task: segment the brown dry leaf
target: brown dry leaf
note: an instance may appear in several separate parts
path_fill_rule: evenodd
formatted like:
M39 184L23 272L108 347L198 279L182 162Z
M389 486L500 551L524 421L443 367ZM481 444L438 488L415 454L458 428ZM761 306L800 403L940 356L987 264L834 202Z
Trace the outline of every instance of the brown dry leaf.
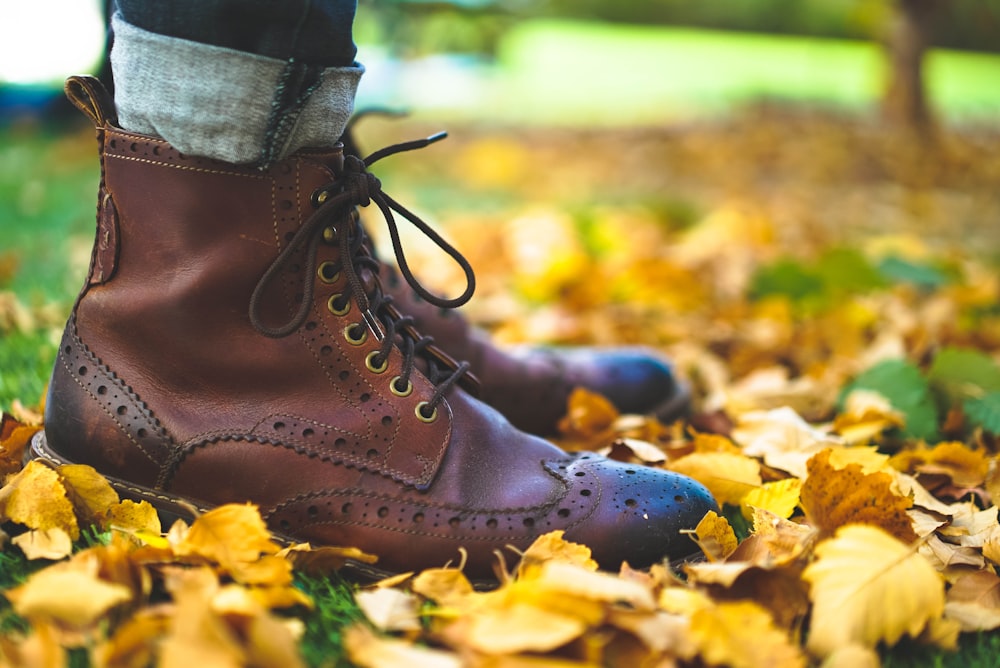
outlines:
M41 426L24 424L8 413L1 413L0 418L0 481L8 475L21 469L25 450L32 437L40 430Z
M745 518L753 519L755 509L764 510L785 519L790 517L798 506L801 492L802 482L799 478L786 478L786 479L765 483L759 487L751 490L741 500L741 510Z
M131 599L133 593L128 587L103 580L98 576L99 564L96 559L76 559L69 562L58 563L36 572L23 584L3 592L18 614L31 620L50 620L72 628L86 628L98 623L108 610Z
M704 663L710 666L727 666L731 668L758 668L765 665L771 668L805 668L806 659L785 633L776 628L769 612L755 603L748 601L722 603L696 611L691 618L691 635L700 650L699 654Z
M691 477L706 486L720 504L729 503L737 506L746 494L762 484L759 462L746 456L722 452L697 453L697 452L668 463L666 468Z
M74 541L79 537L79 528L72 504L68 498L60 477L56 471L38 460L32 460L20 472L8 479L6 484L0 491L0 517L23 525L29 528L42 530L57 528L63 529Z
M826 657L840 647L855 644L873 648L882 641L892 646L905 634L915 638L932 622L943 615L945 599L943 579L924 558L880 528L862 524L840 527L833 538L821 542L815 550L816 558L805 570L802 578L810 584L810 597L813 602L811 627L807 644L810 651L820 657Z
M694 540L708 559L713 562L724 560L737 549L738 543L734 530L725 517L721 517L713 511L709 511L702 519L693 531Z
M980 550L972 548L959 546L944 542L937 535L933 534L923 540L918 549L919 553L923 556L940 572L948 579L950 568L958 567L958 573L964 573L969 566L979 569L986 567L985 560Z
M655 444L633 438L619 438L608 447L597 452L615 461L647 465L656 465L661 464L667 460L667 454Z
M948 591L945 609L945 616L960 623L963 632L990 630L1000 628L1000 579L993 571L977 571L964 574L955 581Z
M18 546L29 560L39 559L60 560L71 555L73 547L71 537L62 529L57 527L52 529L36 530L31 530L13 538L11 542Z
M464 665L457 655L444 651L418 646L406 641L379 636L364 625L356 624L344 630L344 645L347 656L352 663L362 668L399 668L404 665L423 668L460 668Z
M738 549L734 556L743 559L748 559L743 554L743 546L752 540L761 543L764 547L764 559L758 558L751 560L761 565L784 565L796 560L808 553L817 536L817 531L812 527L787 520L763 509L755 508L753 512L753 533Z
M830 534L838 528L852 523L862 523L880 527L899 539L908 543L915 541L917 537L912 527L912 522L906 512L911 505L910 499L892 492L893 476L883 472L864 474L860 465L851 464L840 470L834 468L829 462L831 451L826 450L813 457L808 464L808 474L801 491L801 504L810 523L825 534Z

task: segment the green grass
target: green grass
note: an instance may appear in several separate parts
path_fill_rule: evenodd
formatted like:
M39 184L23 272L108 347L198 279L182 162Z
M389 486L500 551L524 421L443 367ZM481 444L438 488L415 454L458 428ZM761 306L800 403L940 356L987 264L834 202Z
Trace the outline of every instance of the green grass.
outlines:
M841 40L735 33L683 28L632 26L561 20L531 20L515 26L500 41L498 67L479 71L473 77L481 87L476 95L459 99L454 88L465 80L427 77L406 92L400 102L433 119L450 114L507 123L627 125L633 123L660 123L678 118L700 118L707 112L723 111L736 104L763 99L793 100L867 111L876 105L884 85L883 55L874 43ZM938 50L929 55L927 81L934 106L947 120L996 119L1000 111L1000 56Z

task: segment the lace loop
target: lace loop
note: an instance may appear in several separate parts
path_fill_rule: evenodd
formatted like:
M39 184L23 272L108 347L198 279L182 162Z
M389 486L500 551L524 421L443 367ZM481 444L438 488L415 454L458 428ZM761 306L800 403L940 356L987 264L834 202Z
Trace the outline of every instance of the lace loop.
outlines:
M422 354L434 339L412 334L412 318L387 310L393 298L382 294L377 283L370 297L358 270L365 266L377 276L380 264L365 251L365 232L349 213L356 206L376 205L385 219L400 272L417 294L430 303L442 308L455 308L469 301L475 289L475 277L470 264L459 252L425 222L382 191L380 180L367 170L371 164L396 153L422 148L445 137L445 132L427 138L386 147L363 160L351 155L345 156L343 169L333 182L315 192L312 200L317 209L305 220L257 282L249 303L249 318L254 328L264 336L282 338L298 330L306 320L313 303L318 249L327 230L333 230L340 248L340 258L329 267L330 272L344 272L351 296L359 308L363 323L380 343L379 360L386 360L393 345L399 345L405 359L398 380L403 386L407 385L414 369L415 357ZM457 297L449 299L431 293L415 277L405 257L394 212L406 219L429 238L461 267L466 277L466 289ZM296 309L288 321L278 325L268 325L261 318L261 309L267 289L288 266L299 272L292 262L292 258L305 251L303 293ZM435 386L435 392L427 404L428 411L435 409L447 392L470 367L465 361L453 369L442 369L428 356L428 378Z

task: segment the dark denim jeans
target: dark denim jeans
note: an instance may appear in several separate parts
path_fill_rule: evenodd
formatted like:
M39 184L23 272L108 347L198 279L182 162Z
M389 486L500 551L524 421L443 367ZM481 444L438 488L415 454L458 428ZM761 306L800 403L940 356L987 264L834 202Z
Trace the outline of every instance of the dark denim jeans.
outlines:
M308 66L331 67L352 65L356 56L356 47L353 41L352 27L357 5L356 0L115 0L119 11L128 23L155 33L228 48L283 60L294 60Z

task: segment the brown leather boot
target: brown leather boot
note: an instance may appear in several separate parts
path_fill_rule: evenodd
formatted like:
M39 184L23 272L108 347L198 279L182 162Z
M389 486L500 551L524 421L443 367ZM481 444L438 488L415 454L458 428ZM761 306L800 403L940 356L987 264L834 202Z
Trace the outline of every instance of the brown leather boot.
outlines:
M387 264L382 271L385 289L401 312L412 317L416 328L434 339L434 343L454 358L469 361L471 371L482 381L479 398L503 413L513 425L527 432L547 436L557 434L559 420L566 414L568 398L575 387L582 387L606 396L622 413L654 415L667 422L683 417L689 410L691 397L689 387L677 378L668 360L649 348L637 347L611 349L587 347L569 348L521 346L506 349L496 346L486 333L472 326L458 311L439 308L419 295ZM346 154L363 157L352 130L355 123L367 113L363 112L354 117L341 139ZM380 114L390 113L383 110L372 110Z
M162 510L184 515L188 506L205 509L229 502L254 502L278 537L317 544L355 546L381 557L375 568L355 566L374 576L458 562L460 547L469 551L465 571L474 579L491 579L496 550L527 547L538 535L561 528L568 539L590 545L600 565L614 570L624 560L637 567L695 552L689 538L678 531L693 527L715 504L706 489L687 478L664 471L612 462L594 454L569 455L544 440L525 434L458 385L472 386L467 368L435 349L382 295L375 262L365 248L353 208L372 200L391 217L390 200L358 159L345 159L340 149L304 151L265 170L182 155L162 140L117 129L111 102L95 80L75 77L66 84L69 95L97 124L102 166L97 237L90 273L65 330L49 389L45 430L32 442L35 456L95 466L123 495L148 500Z

